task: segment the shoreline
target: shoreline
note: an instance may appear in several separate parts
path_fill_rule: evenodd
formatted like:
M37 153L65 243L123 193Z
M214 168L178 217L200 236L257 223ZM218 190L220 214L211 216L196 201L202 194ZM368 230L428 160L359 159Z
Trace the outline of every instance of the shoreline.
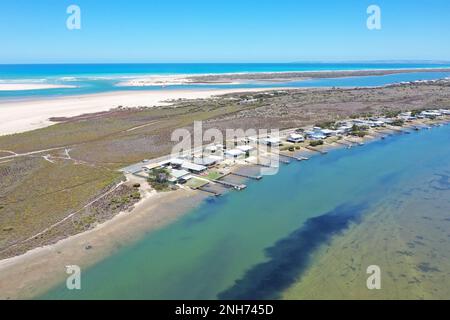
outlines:
M24 83L0 83L0 92L3 91L18 91L39 90L54 89L71 88L75 88L77 87L73 85L53 84L44 84Z
M219 73L189 74L157 75L141 75L127 79L116 84L117 87L146 87L180 85L222 84L238 84L258 82L289 82L303 80L310 80L316 78L345 78L369 76L380 76L393 74L435 72L450 72L450 67L432 67L428 68L418 68L388 69L384 68L376 69L338 70L318 70L296 71L241 72Z
M26 132L50 126L59 123L49 119L74 117L91 113L105 112L120 106L135 108L144 106L148 107L170 105L174 100L183 99L205 99L214 96L244 92L258 92L274 90L292 90L327 89L328 87L316 88L312 87L296 88L272 87L259 88L209 89L208 88L156 90L139 91L127 90L126 87L119 91L56 97L44 97L36 98L30 97L18 100L0 100L0 136ZM262 72L186 75L152 76L150 83L145 84L148 79L141 77L125 81L129 84L134 82L134 87L157 86L164 85L164 83L154 83L161 77L170 84L174 78L177 85L184 81L188 84L225 84L257 81L280 83L315 77L329 78L331 77L338 78L355 77L367 75L376 75L380 76L391 74L421 72L450 72L450 67L442 68L376 69L341 71L336 70L330 71L274 72Z
M5 259L0 261L0 299L26 299L38 296L60 283L67 277L65 270L66 265L79 265L85 268L91 266L113 254L122 247L135 242L150 232L155 231L174 221L189 212L189 210L199 205L208 195L201 192L182 188L178 190L165 193L160 193L144 191L145 196L138 202L130 212L122 212L111 219L97 226L93 229L74 235L50 245L33 249L21 255ZM411 130L416 124L437 124L442 123L449 124L449 119L444 120L418 121L401 128L381 128L362 138L350 137L354 145L378 140L387 135L394 134L403 134L399 131ZM316 147L317 150L341 149L346 147L333 141L328 141L324 145ZM247 165L236 165L232 168L234 172Z
M74 235L50 245L36 248L18 256L0 260L0 300L11 299L31 299L43 294L62 281L68 276L65 271L67 265L77 265L85 269L108 257L124 246L134 243L150 232L157 230L174 221L201 203L205 196L197 191L180 189L176 191L164 193L147 193L135 206L130 212L122 212L105 222L88 231Z
M47 127L59 123L48 120L51 118L59 118L80 116L84 114L108 111L121 106L135 108L143 106L148 107L170 105L173 103L169 100L188 99L203 99L218 95L223 95L231 93L267 91L271 89L265 88L245 88L241 89L169 90L141 91L121 91L110 93L102 93L76 96L52 98L36 99L28 101L6 102L0 102L0 136L21 133Z

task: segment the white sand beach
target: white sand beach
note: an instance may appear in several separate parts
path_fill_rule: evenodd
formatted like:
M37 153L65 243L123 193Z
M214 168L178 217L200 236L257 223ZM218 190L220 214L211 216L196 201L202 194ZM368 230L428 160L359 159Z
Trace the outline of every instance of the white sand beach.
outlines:
M121 87L123 86L140 87L164 86L175 85L183 85L188 84L192 82L188 77L188 75L172 75L168 76L162 75L156 75L154 76L137 77L135 78L126 80L119 83L115 85Z
M0 135L4 135L24 132L49 126L56 123L48 120L53 117L71 117L83 114L106 111L119 106L128 107L136 107L145 106L150 107L160 105L170 104L169 100L184 99L191 99L208 98L212 96L236 92L250 92L268 90L268 88L263 89L226 89L222 90L218 89L212 90L166 90L144 91L126 91L88 95L51 98L27 101L18 101L0 102Z
M0 91L15 91L36 90L51 89L66 88L76 88L76 86L70 85L49 84L29 83L0 83Z
M121 87L147 87L164 86L183 85L196 84L198 85L204 83L199 81L194 77L203 76L213 76L215 75L224 77L229 74L196 74L194 75L167 75L169 76L162 75L148 76L142 77L138 77L131 79L125 80L116 84L116 86ZM226 81L210 81L207 83L230 84L240 84L240 82L235 80L228 80ZM242 73L234 73L228 75L238 75Z

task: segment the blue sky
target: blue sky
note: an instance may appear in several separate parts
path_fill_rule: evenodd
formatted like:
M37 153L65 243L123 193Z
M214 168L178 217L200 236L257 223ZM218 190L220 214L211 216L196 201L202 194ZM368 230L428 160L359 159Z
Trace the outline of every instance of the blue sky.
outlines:
M139 62L289 62L313 60L450 60L450 0L276 0L113 0L0 0L0 63ZM66 7L76 3L81 9L82 30L69 31L66 27ZM378 4L382 11L382 30L371 31L366 28L367 15L366 10L370 4Z

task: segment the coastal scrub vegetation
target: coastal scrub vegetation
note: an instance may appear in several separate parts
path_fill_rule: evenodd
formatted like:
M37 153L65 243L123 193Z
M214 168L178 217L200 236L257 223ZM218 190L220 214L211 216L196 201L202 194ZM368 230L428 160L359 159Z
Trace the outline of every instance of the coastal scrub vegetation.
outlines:
M158 168L151 170L149 173L148 181L151 186L157 191L167 191L169 188L169 179L170 175L169 171L165 168Z
M368 130L369 128L365 126L359 126L353 125L351 130L350 134L357 137L361 137L361 138L367 135L368 134Z
M427 107L446 108L450 105L450 85L446 83L425 83L412 85L405 84L376 88L325 89L315 90L289 90L282 94L268 89L269 94L258 94L258 103L239 103L242 93L232 93L205 99L175 101L170 106L131 108L126 106L101 113L59 119L57 124L33 131L0 137L0 157L7 157L14 153L21 155L10 159L3 159L0 165L0 225L5 226L0 231L0 245L1 257L13 256L20 252L60 239L73 232L72 228L65 225L44 236L12 250L4 251L13 243L17 243L40 232L51 225L83 207L124 178L123 174L117 170L131 164L169 154L173 145L170 140L171 134L177 127L192 130L194 120L203 121L204 129L215 128L224 131L228 129L298 128L328 122L332 119L347 119L353 115L359 117L364 114L383 115L390 111L395 115L408 110L407 106L420 110ZM70 158L63 160L65 148L69 149ZM53 148L60 148L53 151L45 151ZM43 157L51 154L47 160Z
M392 127L393 126L403 126L404 124L404 120L400 119L397 119L391 122Z
M324 144L323 140L314 140L310 142L310 146L315 147L315 146L319 146Z
M336 129L336 125L335 121L325 121L317 123L316 122L315 126L318 127L325 129Z

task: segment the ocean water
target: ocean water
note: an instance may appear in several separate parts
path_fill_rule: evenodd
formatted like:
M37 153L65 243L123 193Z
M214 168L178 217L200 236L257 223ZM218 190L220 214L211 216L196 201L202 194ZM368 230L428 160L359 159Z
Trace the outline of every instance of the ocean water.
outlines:
M418 298L450 299L450 125L406 134L397 134L356 148L331 150L327 155L317 155L306 161L283 165L277 175L264 177L261 181L247 181L248 187L245 191L229 193L219 198L210 198L172 224L147 235L137 242L128 246L82 273L82 290L68 291L63 283L39 298L44 299L218 299L374 298L381 299ZM366 285L366 269L368 265L379 265L382 271L382 290L367 290Z
M72 88L60 88L37 90L15 91L0 91L0 100L9 100L87 94L128 90L159 90L211 88L250 88L283 87L287 84L274 83L255 83L240 85L191 85L160 87L118 87L118 83L128 79L151 75L170 75L189 74L187 75L219 73L268 72L306 71L343 70L407 69L424 68L449 68L450 64L426 63L292 63L276 64L272 63L258 64L247 63L243 64L232 63L228 64L204 64L74 64L34 65L0 65L0 83L23 83L56 84L75 86ZM290 87L329 86L374 86L407 81L438 79L450 76L450 71L443 73L418 73L394 75L382 77L363 77L352 79L318 79L311 81L292 82L286 85Z

